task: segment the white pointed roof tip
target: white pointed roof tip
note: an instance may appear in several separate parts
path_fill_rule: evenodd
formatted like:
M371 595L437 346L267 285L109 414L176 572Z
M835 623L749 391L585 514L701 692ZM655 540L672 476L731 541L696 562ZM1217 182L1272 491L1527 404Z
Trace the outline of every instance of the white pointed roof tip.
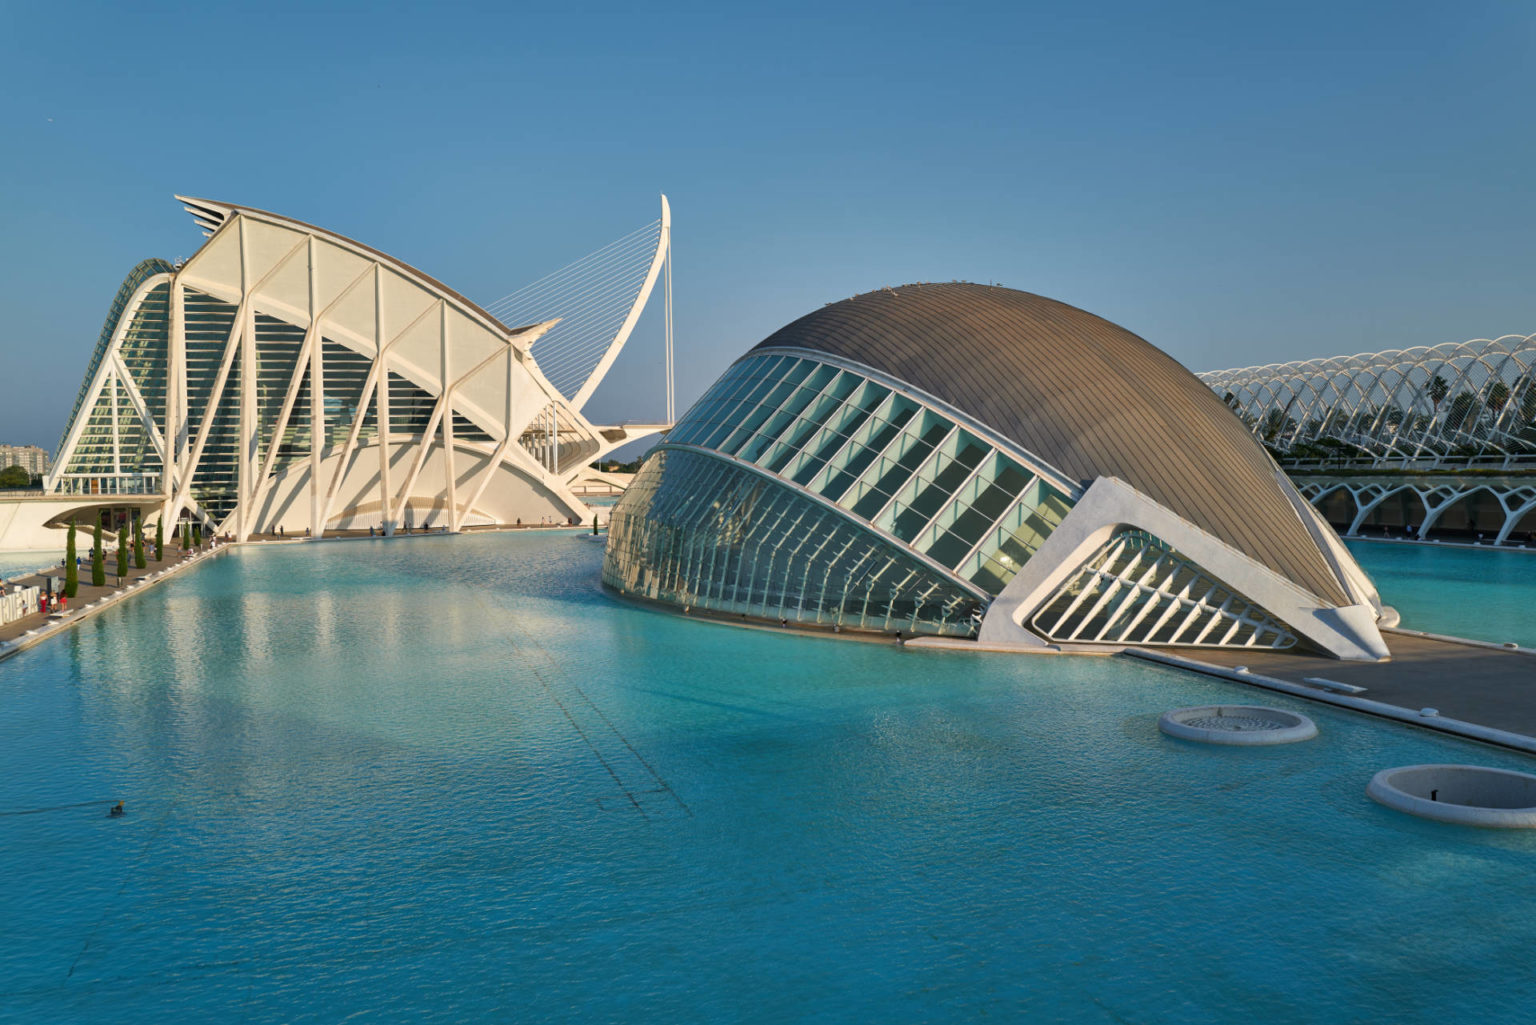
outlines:
M563 318L557 318L521 327L515 327L510 329L512 343L526 350L531 349L532 345L556 326Z
M232 213L232 208L226 205L199 198L175 194L174 198L183 204L184 210L192 216L197 226L202 229L205 237L209 237L220 228Z

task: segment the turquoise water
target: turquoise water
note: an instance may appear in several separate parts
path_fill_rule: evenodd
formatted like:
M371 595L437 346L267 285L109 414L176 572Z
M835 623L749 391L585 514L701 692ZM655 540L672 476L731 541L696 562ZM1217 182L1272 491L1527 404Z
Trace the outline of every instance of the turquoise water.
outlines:
M961 1022L975 1019L1104 1022L1528 1022L1535 997L1536 904L1528 897L1536 838L1422 822L1373 805L1363 788L1378 767L1444 759L1529 768L1516 756L1268 695L1319 720L1320 739L1291 747L1243 751L1185 745L1157 734L1155 716L1173 705L1254 699L1240 687L1121 660L945 654L712 625L618 604L595 587L601 549L578 535L540 533L285 546L228 553L0 666L0 1022ZM104 802L118 798L129 814L110 820Z
M1376 584L1384 601L1400 610L1403 627L1502 643L1509 642L1536 647L1536 552L1444 548L1428 545L1373 542L1349 542L1349 549Z
M37 550L0 550L0 579L28 575L42 568L59 565L64 555L62 548L57 551ZM81 550L89 554L89 537Z

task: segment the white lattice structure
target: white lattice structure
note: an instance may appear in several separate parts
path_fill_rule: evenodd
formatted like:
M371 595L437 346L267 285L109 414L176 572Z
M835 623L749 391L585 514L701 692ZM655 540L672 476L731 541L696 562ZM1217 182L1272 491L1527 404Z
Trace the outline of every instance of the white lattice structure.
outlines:
M1483 478L1412 477L1392 478L1311 476L1296 479L1297 490L1342 534L1347 536L1378 535L1423 540L1442 538L1488 544L1531 543L1536 530L1536 481L1528 478L1487 479Z
M312 225L250 207L179 197L209 239L183 266L148 260L133 270L112 307L45 487L52 526L67 520L61 505L147 507L155 497L168 523L188 514L212 530L244 538L256 533L321 534L338 529L436 527L586 520L593 514L572 488L595 458L664 426L594 426L581 411L635 326L670 252L670 212L629 238L622 259L602 262L603 280L563 272L560 290L534 295L535 317L515 327L421 272L379 251ZM567 321L581 327L562 343L555 333ZM562 387L551 380L545 363L560 365Z
M1507 335L1500 338L1209 372L1198 376L1229 404L1273 451L1299 461L1330 460L1365 465L1433 466L1472 463L1505 466L1536 461L1536 336Z
M1290 648L1297 639L1264 609L1244 599L1238 592L1205 574L1201 568L1153 535L1137 530L1121 530L1032 616L1031 622L1041 635L1057 643Z

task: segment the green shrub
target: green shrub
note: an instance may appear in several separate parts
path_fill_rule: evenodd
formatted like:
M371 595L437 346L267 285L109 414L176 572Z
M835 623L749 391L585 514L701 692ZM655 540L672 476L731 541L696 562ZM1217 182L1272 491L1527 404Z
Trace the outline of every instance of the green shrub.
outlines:
M98 587L105 586L105 570L102 543L102 531L99 515L94 530L92 561L92 585Z
M72 519L68 527L65 563L65 593L68 598L74 598L78 590L78 568L76 562L77 555L76 524Z

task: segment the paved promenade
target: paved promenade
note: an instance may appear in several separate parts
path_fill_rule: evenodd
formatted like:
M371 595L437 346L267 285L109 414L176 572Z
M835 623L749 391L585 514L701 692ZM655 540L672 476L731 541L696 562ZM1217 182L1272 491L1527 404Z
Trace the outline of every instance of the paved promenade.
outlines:
M1166 662L1263 687L1265 679L1288 685L1288 693L1536 753L1536 650L1441 638L1405 631L1384 633L1393 658L1383 663L1346 662L1318 656L1251 650L1145 649L1145 653ZM1435 709L1435 716L1422 715L1423 709Z
M43 630L79 618L89 605L93 611L102 607L97 603L128 591L149 577L171 570L196 557L198 553L184 553L168 544L163 561L148 556L146 569L134 569L130 563L128 575L123 578L121 588L117 584L115 555L109 553L106 559L107 586L95 587L90 584L90 547L84 549L85 560L80 569L80 580L76 597L69 600L69 607L63 617L40 612L0 626L0 644L17 641L32 631ZM36 573L7 577L8 584L21 587L38 586L46 591L46 576L57 576L62 584L64 569L62 565L48 568L44 574ZM152 546L146 546L146 554Z

